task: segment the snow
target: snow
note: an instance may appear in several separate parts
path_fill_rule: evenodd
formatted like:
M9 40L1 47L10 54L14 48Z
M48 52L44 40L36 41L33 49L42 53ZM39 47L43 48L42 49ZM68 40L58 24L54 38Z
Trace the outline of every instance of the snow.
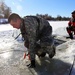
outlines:
M68 21L51 21L49 22L50 24L53 28L53 34L58 35L67 36L68 35L66 31L66 27L68 26ZM60 31L60 32L59 33L59 31Z
M0 24L0 31L2 31L13 30L14 28L9 24Z
M27 48L24 47L24 45L23 45L22 36L19 37L16 41L15 38L20 33L20 30L18 30L12 27L10 24L2 24L0 25L0 75L20 75L21 74L21 75L33 75L30 73L30 70L27 69L27 70L25 66L28 63L28 60L27 61L23 59L23 55L25 51L27 51ZM69 69L66 67L66 65L68 65L68 67L72 65L74 60L74 56L75 56L75 40L71 40L70 39L68 41L66 40L66 42L65 43L63 43L60 45L57 46L57 52L55 57L56 61L55 60L52 61L51 62L55 63L55 66L52 65L50 66L52 69L50 69L50 71L52 74L51 75L58 75L59 73L60 75L68 75L69 72ZM68 26L68 21L49 21L50 25L52 26L53 29L53 35L59 36L58 40L60 38L61 39L62 36L68 36L68 34L67 35L66 28ZM42 73L44 73L44 75L50 75L50 74L45 74L46 72L43 71L42 70L43 69L43 66L41 66L42 67L42 69L41 69L38 67L39 69L37 70L38 72L37 73L35 72L34 73L36 73L35 75L42 75ZM75 74L75 65L73 67L71 75L74 75ZM65 69L63 70L61 66L61 64L63 65L64 63L68 63L65 65ZM47 65L44 70L47 71L47 67L50 68L48 67L48 64L45 64L43 63L44 65ZM57 69L55 68L55 70L56 70L54 73L53 72L52 69L54 69L55 66L57 67ZM60 67L61 67L61 71L62 73L58 72L57 70L60 70ZM40 69L40 71L42 71L42 72L39 72L39 69ZM61 61L58 61L59 58ZM48 60L45 60L50 63ZM41 63L38 61L38 63ZM27 60L28 58L26 58ZM57 61L57 63L55 63ZM62 60L63 62L61 62ZM68 65L69 63L70 65ZM59 67L57 65L59 65ZM66 68L68 69L66 70ZM34 70L31 70L34 71ZM60 64L60 63L62 63ZM61 58L61 59L60 58ZM38 60L38 59L37 59ZM54 61L54 62L53 61ZM59 63L60 62L60 63ZM75 64L75 63L74 63ZM53 67L53 68L52 67ZM11 69L12 69L12 70ZM65 70L65 71L64 71ZM57 71L57 72L56 71ZM66 71L66 72L65 71ZM39 72L39 73L38 72ZM65 73L64 73L65 72ZM38 73L38 74L37 73ZM40 74L41 73L41 74ZM56 74L57 73L57 74Z

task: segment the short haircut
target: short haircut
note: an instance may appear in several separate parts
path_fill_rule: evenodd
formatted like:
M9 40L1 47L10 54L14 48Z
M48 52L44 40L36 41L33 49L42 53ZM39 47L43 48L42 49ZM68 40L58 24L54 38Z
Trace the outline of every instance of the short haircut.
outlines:
M15 20L19 18L20 20L21 18L18 14L14 13L13 13L9 16L8 20L9 24L11 20Z
M75 14L75 9L74 11L70 14Z

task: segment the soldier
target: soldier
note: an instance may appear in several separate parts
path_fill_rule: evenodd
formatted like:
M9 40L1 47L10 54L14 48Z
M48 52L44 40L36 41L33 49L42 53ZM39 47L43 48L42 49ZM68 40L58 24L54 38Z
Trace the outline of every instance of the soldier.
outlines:
M33 68L35 67L35 55L36 53L39 57L43 57L47 54L45 53L48 53L50 58L52 58L55 54L55 50L54 41L52 35L52 28L48 22L49 21L42 19L44 18L40 18L35 16L28 16L24 17L24 19L19 16L18 14L14 13L13 13L9 16L8 21L13 27L21 30L21 33L25 41L24 45L28 48L28 51L30 55L30 58L31 62L28 66L28 67Z
M75 11L74 11L70 14L72 14L72 17L68 23L68 27L66 27L66 29L69 35L70 36L66 38L74 39L73 38L73 33L75 36Z

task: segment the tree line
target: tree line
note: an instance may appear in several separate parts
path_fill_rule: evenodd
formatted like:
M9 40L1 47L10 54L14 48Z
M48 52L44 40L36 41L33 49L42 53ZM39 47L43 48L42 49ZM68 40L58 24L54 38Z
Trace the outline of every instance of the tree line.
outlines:
M70 17L63 17L59 15L56 16L58 17L53 17L47 14L41 15L43 14L36 14L36 16L41 17L47 20L58 21L66 21L70 20Z
M8 18L11 13L12 13L11 8L7 6L4 2L3 0L1 3L0 1L0 18ZM56 16L58 17L53 17L47 14L42 15L44 14L36 14L36 16L41 17L47 20L51 20L55 21L59 20L57 21L66 21L70 19L70 17L63 17L59 15Z

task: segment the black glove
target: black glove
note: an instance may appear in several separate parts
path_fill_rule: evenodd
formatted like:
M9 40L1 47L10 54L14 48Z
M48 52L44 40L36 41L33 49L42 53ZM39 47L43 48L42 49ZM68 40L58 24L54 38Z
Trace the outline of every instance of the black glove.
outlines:
M27 39L24 44L25 47L29 48L29 41Z

